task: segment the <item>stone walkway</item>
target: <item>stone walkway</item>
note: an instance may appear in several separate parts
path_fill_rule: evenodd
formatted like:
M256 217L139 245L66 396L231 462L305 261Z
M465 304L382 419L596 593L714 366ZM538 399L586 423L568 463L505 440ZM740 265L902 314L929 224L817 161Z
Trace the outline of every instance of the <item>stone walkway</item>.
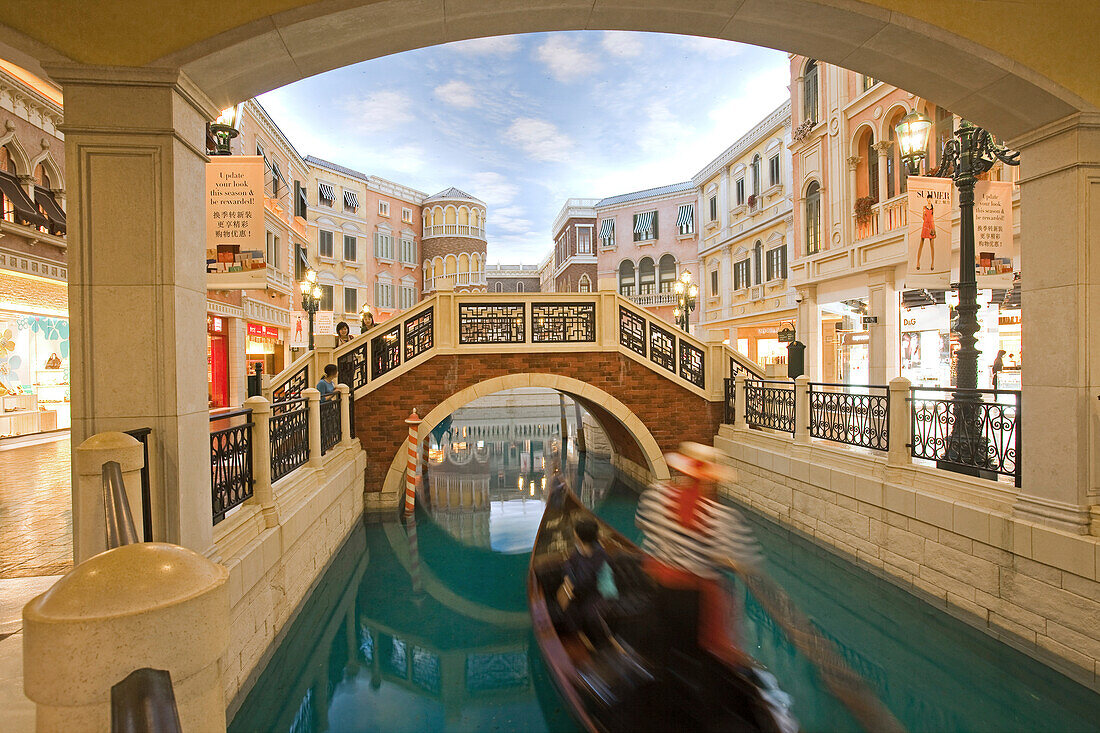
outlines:
M63 574L72 568L72 538L70 444L68 433L63 433L59 439L5 449L0 448L0 579Z

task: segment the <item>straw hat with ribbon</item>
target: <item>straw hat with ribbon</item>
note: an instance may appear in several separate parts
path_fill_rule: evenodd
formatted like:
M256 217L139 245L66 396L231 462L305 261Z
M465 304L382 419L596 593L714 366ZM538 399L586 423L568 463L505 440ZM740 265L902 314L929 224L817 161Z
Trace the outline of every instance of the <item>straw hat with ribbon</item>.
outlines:
M735 481L737 477L736 470L719 462L724 454L712 447L694 442L682 442L678 451L671 451L664 454L667 462L670 467L685 474L696 478L726 483Z

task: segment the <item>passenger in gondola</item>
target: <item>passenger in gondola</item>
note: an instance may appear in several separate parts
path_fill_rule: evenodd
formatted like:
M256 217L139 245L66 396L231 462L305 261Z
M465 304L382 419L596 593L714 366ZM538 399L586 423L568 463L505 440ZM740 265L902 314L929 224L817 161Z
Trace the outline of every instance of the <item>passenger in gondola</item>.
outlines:
M644 560L647 572L657 580L666 603L676 604L678 598L695 601L679 605L692 609L698 607L697 618L684 621L695 621L697 645L730 664L748 667L749 659L739 648L732 635L736 620L730 595L722 580L721 570L731 562L750 567L760 563L759 549L739 512L716 501L717 482L735 480L733 470L719 463L716 449L697 443L681 443L679 451L665 454L668 465L686 476L681 481L656 484L643 493L638 505L636 524L645 534L643 548L651 555Z
M574 527L575 547L565 564L563 581L558 591L557 600L564 613L567 626L583 635L587 645L594 650L599 650L607 646L610 640L608 630L602 615L604 595L611 571L610 558L598 539L599 527L594 520L586 518L578 521Z

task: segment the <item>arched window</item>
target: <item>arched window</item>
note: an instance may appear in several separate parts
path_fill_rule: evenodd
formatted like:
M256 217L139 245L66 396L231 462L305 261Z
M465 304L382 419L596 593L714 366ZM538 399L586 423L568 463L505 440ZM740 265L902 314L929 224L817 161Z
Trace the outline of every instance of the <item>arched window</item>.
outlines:
M757 240L754 245L753 252L754 283L758 285L763 282L763 246L761 241Z
M874 140L873 133L868 132L866 139L866 146L864 151L867 157L867 186L868 196L877 201L879 200L879 166L878 153L874 146Z
M498 281L495 285L495 291L499 293L499 292L503 292L503 283Z
M587 274L582 274L579 283L578 288L578 292L585 293L591 292L591 283L590 279Z
M821 243L821 204L820 187L817 181L812 181L806 189L805 202L805 253L809 255L820 251Z
M6 146L2 146L0 149L0 171L14 175L16 172L14 157Z
M752 195L758 197L761 190L760 181L761 183L761 156L758 154L753 157L751 166L752 184Z
M517 288L516 292L520 293L524 292L524 287L523 282L517 282Z
M670 253L662 256L659 262L659 292L663 293L672 292L676 278L676 261L674 256Z
M809 120L816 124L818 120L819 92L819 70L816 61L812 59L807 62L804 73L803 120Z
M640 260L638 268L638 291L639 295L652 294L656 292L656 283L654 261L649 257L645 257Z
M890 150L887 159L887 199L906 192L907 188L907 166L901 163L900 158L901 152L897 143L895 126L902 115L899 111L887 126L887 138L890 144Z
M630 296L634 294L635 288L635 270L633 262L629 260L625 260L620 264L619 271L619 291L622 296Z

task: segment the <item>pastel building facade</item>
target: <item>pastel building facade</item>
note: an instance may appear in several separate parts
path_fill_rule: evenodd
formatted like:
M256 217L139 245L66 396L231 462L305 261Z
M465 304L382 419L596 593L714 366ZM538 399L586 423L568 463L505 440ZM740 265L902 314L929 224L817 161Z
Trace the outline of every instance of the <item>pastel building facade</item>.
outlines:
M553 253L553 270L554 290L558 292L591 292L597 289L597 257L595 252L594 237L596 214L594 206L598 203L598 199L570 198L565 203L556 218L553 227L554 248Z
M778 341L778 331L795 326L795 294L788 282L788 260L792 239L791 164L790 149L790 103L786 101L702 169L692 180L698 191L698 210L702 213L699 246L702 276L700 286L700 329L722 332L730 345L777 374L786 375L787 343Z
M444 283L460 292L485 292L486 234L487 207L485 203L465 191L452 187L423 199L422 217L423 227L423 278L425 295L434 292Z
M789 276L798 301L797 334L806 345L807 372L812 378L830 382L885 384L899 373L917 384L945 386L952 384L957 340L950 327L953 291L905 287L907 264L907 171L901 162L894 128L903 116L916 109L932 121L926 170L938 168L944 142L950 140L958 119L949 110L865 75L796 55L791 56L792 137L791 142L794 247L790 253ZM999 348L1007 352L1004 385L1019 385L1021 314L1018 280L1006 289L979 289L979 387L991 385L991 365ZM1013 187L1014 262L1019 275L1019 188ZM958 215L956 204L951 245L952 283L958 275ZM987 178L1016 181L1019 169L997 163Z
M700 283L697 223L697 195L695 185L689 181L605 198L596 203L598 277L611 283L620 294L672 321L676 300L673 290L674 282L685 270L690 272L694 282ZM699 323L700 311L698 304L690 319L691 324Z
M485 266L487 292L539 292L541 288L539 265L509 264L495 264Z

